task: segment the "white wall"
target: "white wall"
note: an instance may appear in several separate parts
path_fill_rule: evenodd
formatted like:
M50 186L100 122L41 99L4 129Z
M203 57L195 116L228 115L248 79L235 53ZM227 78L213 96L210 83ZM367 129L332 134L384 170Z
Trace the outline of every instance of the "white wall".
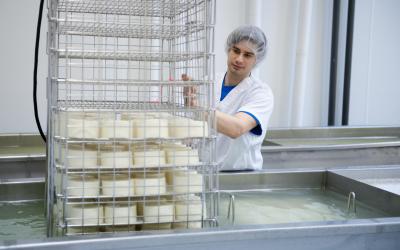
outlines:
M400 1L396 0L365 0L361 1L356 1L355 12L355 21L352 74L351 85L349 120L349 125L400 125L400 100L399 96L400 90L400 28L398 27L400 23Z
M274 91L275 99L275 109L270 122L270 127L325 126L327 122L330 47L331 37L332 1L308 0L297 1L287 0L262 0L260 5L262 16L260 25L269 39L269 49L267 59L259 65L258 72L259 77L268 83ZM396 97L400 90L399 78L400 54L400 31L395 24L400 23L400 0L364 0L357 2L356 11L350 115L350 125L369 125L400 124L400 99ZM0 7L0 88L0 133L25 132L37 132L33 113L32 88L34 45L39 0L0 0ZM247 0L216 0L217 10L215 36L216 72L226 71L225 38L235 28L252 20L246 13L251 13ZM311 6L311 19L309 43L304 68L306 69L305 80L300 83L296 79L296 62L303 56L297 42L303 34L299 33L301 23L301 8L307 1ZM46 101L45 90L47 71L47 56L45 52L46 41L47 21L45 9L42 27L41 47L39 60L39 81L38 96L40 116L43 126L46 127ZM299 97L299 83L305 94ZM300 110L297 103L302 103Z
M33 104L33 67L37 17L39 6L39 0L0 0L0 32L1 36L0 43L0 133L33 132L38 133L35 124ZM46 94L47 56L45 50L46 43L47 21L46 13L44 13L41 42L41 49L39 58L38 85L38 102L42 126L46 127Z
M275 0L263 1L263 19L261 27L264 29L269 39L270 49L266 62L260 66L261 70L261 78L266 80L268 84L272 87L275 97L275 106L270 125L274 127L315 126L321 126L326 124L327 108L327 99L328 94L326 85L329 80L329 66L332 1L310 1L311 13L311 25L308 29L310 34L301 34L301 8L307 1ZM305 95L299 96L299 83L296 77L296 67L300 66L296 64L300 57L304 56L302 49L298 47L298 41L305 35L310 35L307 47L306 64L304 68L307 70L304 85L300 88L305 88ZM301 117L296 117L297 102L302 102Z
M227 37L232 30L239 26L244 24L246 21L245 11L246 1L242 0L216 0L216 15L215 38L215 42L214 40L216 57L215 64L215 68L216 72L224 72L226 69L226 63L225 42Z

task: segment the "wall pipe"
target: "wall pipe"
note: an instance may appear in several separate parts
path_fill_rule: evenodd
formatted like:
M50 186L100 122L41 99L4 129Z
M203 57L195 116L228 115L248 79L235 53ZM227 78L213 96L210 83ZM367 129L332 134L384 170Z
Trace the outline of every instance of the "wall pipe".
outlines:
M254 25L260 27L261 27L262 17L261 19L262 11L262 0L247 0L246 3L246 24L250 25ZM252 75L256 77L259 77L259 69L258 67L253 70L252 71Z
M310 38L312 21L312 17L313 5L311 0L307 0L300 3L300 8L298 38L298 45L296 53L295 79L294 83L293 108L293 125L298 127L299 126L303 126L302 122L303 122L304 111L307 82L308 60L309 56Z
M331 54L330 71L329 92L328 115L328 126L335 126L336 101L337 77L338 57L339 34L340 20L340 8L341 0L334 0L333 3L332 31Z
M352 59L353 38L354 26L355 1L356 0L349 0L348 12L348 16L346 40L346 49L345 62L344 79L343 102L342 121L342 125L348 125L349 119L350 92L351 82Z

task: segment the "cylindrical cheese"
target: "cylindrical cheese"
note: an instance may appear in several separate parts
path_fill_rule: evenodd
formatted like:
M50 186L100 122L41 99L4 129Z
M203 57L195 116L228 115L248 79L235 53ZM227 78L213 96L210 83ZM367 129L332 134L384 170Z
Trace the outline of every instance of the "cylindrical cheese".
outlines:
M68 204L66 207L66 212L65 210L67 224L70 225L77 225L92 226L96 225L101 224L103 223L104 215L103 206L99 204Z
M99 124L97 115L95 113L91 113L79 111L64 111L60 112L55 122L55 134L62 137L71 138L98 138L100 130L99 129Z
M104 175L101 177L102 193L103 195L117 197L133 196L135 193L135 188L134 179L129 176L130 175L124 174L118 174L114 175L110 174L111 175Z
M101 137L104 138L132 138L131 133L132 129L130 125L129 121L123 120L114 120L108 119L110 120L102 120L101 125Z
M143 205L143 219L145 223L158 223L173 222L174 220L174 205L166 202L148 202L144 204Z
M203 180L203 176L195 171L191 170L186 170L182 171L176 170L178 171L172 171L167 173L167 177L168 183L172 188L171 192L178 193L193 193L202 192Z
M137 208L135 203L127 204L129 203L116 203L112 204L109 204L105 205L105 223L110 224L116 225L119 224L129 224L136 223L137 221Z
M136 138L167 138L169 137L168 132L169 134L168 127L168 121L165 119L158 119L150 118L146 119L139 119L133 120L134 126L134 134Z
M178 138L195 137L207 137L208 135L208 127L207 122L194 120L187 118L177 117L174 119L170 119L169 122L169 133L170 137Z
M68 138L99 138L99 123L97 120L81 119L72 118L68 120L68 123L64 124L60 124L60 136Z
M90 169L97 168L98 158L98 152L92 147L87 145L83 146L79 145L74 145L67 148L61 148L61 160L63 161L62 165L66 168L73 169Z
M135 150L133 153L133 157L134 167L138 168L155 167L161 167L165 165L166 163L165 153L163 150L155 149L154 149L150 147L148 150Z
M189 147L182 146L176 145L170 145L162 147L166 151L167 164L182 165L199 164L199 158L198 151Z
M119 145L106 145L108 146L103 146L101 147L100 158L101 167L106 168L130 168L128 167L132 165L132 159L131 152L127 150L129 149L127 147Z
M137 174L134 179L135 187L135 194L138 195L161 195L166 193L166 178L164 173L157 174L153 174L148 173L144 174Z
M202 205L200 197L196 196L190 196L186 199L175 202L175 217L177 221L201 221L202 217ZM185 195L184 198L186 197Z
M67 196L80 197L87 197L94 196L94 197L99 195L100 188L100 184L99 179L95 178L94 176L88 175L74 175L72 176L68 176L67 179L66 188L67 192Z

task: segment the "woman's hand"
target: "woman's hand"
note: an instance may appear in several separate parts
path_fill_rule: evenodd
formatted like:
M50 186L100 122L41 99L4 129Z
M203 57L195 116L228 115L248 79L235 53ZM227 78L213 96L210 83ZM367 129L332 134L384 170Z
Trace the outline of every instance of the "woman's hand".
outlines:
M198 102L197 93L198 88L195 86L184 86L183 90L184 104L185 106L192 107L198 106ZM191 77L186 74L182 74L182 80L185 81L190 81L192 80Z

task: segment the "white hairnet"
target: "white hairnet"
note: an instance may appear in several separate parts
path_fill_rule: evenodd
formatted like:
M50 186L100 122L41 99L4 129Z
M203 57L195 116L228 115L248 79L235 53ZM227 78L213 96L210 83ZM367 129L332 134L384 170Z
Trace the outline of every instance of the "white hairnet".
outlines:
M231 32L227 39L226 44L226 51L228 52L230 48L236 44L242 41L248 41L255 45L255 50L254 52L256 56L256 65L260 62L265 58L267 50L267 40L265 35L263 31L259 28L255 26L248 25L246 26L242 26L237 28Z

